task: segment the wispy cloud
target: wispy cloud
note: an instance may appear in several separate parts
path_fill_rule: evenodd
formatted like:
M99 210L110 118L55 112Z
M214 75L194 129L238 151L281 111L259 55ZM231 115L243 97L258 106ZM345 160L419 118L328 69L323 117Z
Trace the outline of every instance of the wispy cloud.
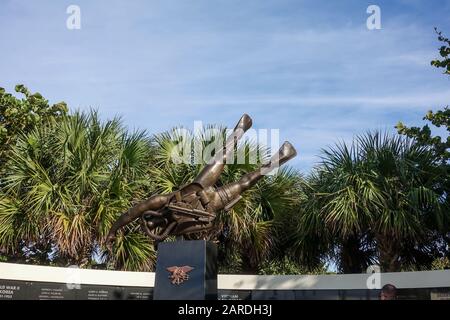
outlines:
M368 96L318 96L314 97L294 96L285 95L283 96L267 96L245 97L217 97L213 99L186 100L182 102L182 105L215 106L239 105L241 106L252 105L275 107L282 105L287 105L295 107L306 107L327 106L329 107L350 106L378 108L419 108L423 111L426 106L435 105L439 106L450 101L450 90L446 91L417 93L395 95L377 96L370 97Z
M82 12L82 30L70 31L65 28L66 8L72 1L44 1L7 0L0 3L0 31L2 55L0 62L0 85L11 90L16 83L23 83L54 101L66 100L72 108L98 108L104 118L121 113L127 125L155 132L177 125L192 126L194 120L232 125L243 112L250 113L259 128L280 128L283 139L293 141L301 155L295 161L297 167L308 170L321 149L339 139L349 140L356 134L372 128L392 128L399 119L416 125L427 109L447 104L450 99L449 80L430 66L428 62L437 56L438 44L433 29L434 25L450 34L450 4L440 3L440 11L430 10L428 1L377 1L382 11L382 30L368 31L365 26L367 2L353 1L221 1L76 1Z

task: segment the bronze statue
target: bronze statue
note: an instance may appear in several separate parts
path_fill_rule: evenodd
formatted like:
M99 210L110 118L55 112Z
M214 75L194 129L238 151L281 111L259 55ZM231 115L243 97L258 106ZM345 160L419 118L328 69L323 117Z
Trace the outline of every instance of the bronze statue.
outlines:
M109 231L106 242L109 247L114 240L116 232L122 227L136 219L141 217L141 225L144 232L153 240L161 241L171 235L179 236L211 230L217 212L221 210L229 211L241 198L241 194L253 186L266 174L296 156L296 150L289 142L285 142L274 156L257 170L246 174L238 181L216 188L215 185L219 178L227 161L231 157L235 144L252 125L252 119L245 113L241 118L231 134L227 139L224 148L217 152L211 162L205 166L193 182L172 193L160 195L155 195L139 203L120 216Z

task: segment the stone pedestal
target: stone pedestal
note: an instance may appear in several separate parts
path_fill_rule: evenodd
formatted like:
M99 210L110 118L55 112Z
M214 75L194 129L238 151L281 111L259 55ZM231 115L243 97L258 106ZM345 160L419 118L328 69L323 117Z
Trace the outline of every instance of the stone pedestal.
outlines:
M210 300L217 299L217 248L215 244L204 240L184 240L186 241L163 242L158 245L154 293L154 300Z

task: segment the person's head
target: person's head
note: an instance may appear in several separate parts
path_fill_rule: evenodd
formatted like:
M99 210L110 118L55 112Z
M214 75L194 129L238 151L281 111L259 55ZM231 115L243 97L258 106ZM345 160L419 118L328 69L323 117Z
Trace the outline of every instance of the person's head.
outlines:
M395 286L391 284L387 284L382 287L380 295L380 300L396 300L397 296L397 290Z

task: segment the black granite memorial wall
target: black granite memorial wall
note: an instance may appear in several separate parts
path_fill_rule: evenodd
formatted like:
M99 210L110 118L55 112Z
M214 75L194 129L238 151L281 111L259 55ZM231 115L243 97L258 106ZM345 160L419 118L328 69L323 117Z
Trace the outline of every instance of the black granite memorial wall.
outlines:
M0 300L153 300L153 288L139 287L124 287L112 286L77 284L70 284L43 282L20 281L14 280L0 280Z

